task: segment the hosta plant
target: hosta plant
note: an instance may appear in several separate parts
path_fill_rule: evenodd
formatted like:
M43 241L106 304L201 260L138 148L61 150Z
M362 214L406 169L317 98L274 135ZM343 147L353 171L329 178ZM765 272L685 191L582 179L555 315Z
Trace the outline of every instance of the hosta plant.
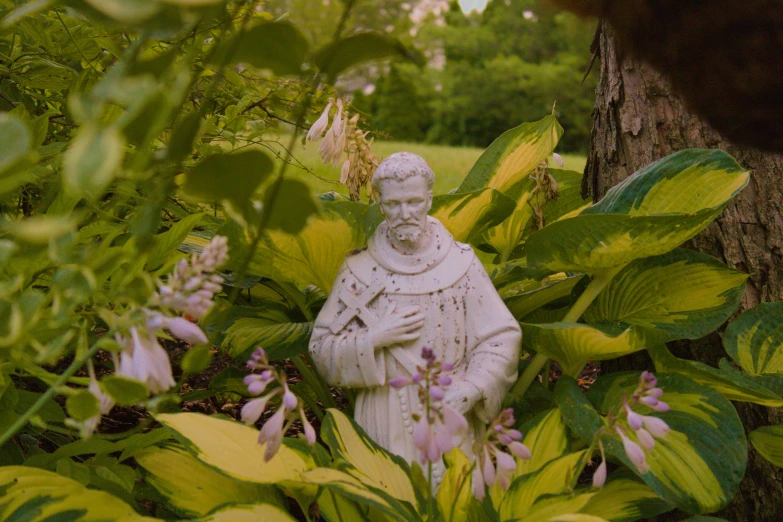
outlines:
M229 520L627 521L678 509L696 516L717 511L732 499L746 468L748 441L731 400L777 407L783 404L783 307L767 303L737 316L722 334L727 357L716 367L674 357L666 342L699 338L720 328L738 309L746 275L680 245L704 229L748 182L749 174L723 151L694 149L677 152L633 174L595 204L580 198L580 174L550 166L562 129L553 115L509 130L494 141L455 190L434 196L432 213L460 240L480 251L488 273L523 330L523 359L501 416L468 455L452 445L462 426L431 389L422 395L433 421L420 423L422 460L410 464L376 446L351 419L352 390L331 390L312 368L306 350L312 326L346 254L363 246L381 218L376 205L355 200L365 179L373 159L348 148L352 200L333 193L313 197L304 184L285 178L290 152L276 166L269 154L276 122L293 122L292 146L312 121L335 119L330 107L334 80L355 63L389 57L415 60L416 54L380 32L347 33L350 0L331 44L314 50L293 22L276 20L251 2L149 0L130 4L114 1L4 3L0 93L9 110L0 115L0 271L0 519L36 520L198 519ZM655 365L644 372L601 375L585 390L584 366L646 349ZM771 425L746 436L763 457L783 465L783 431ZM198 390L187 388L212 362L215 347L233 362ZM438 371L449 361L433 361L425 351L420 378L448 386ZM442 458L448 467L437 485L428 472L428 463ZM209 415L192 411L216 397L224 399L220 412ZM340 148L327 151L332 162L342 159Z

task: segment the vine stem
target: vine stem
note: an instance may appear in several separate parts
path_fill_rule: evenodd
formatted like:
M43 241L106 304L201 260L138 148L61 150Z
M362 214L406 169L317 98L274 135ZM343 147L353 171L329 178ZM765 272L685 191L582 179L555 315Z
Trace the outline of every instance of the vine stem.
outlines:
M57 389L66 384L69 378L74 374L91 358L96 354L100 347L97 342L85 353L81 356L75 358L69 366L39 399L6 430L0 437L0 448L26 425L32 416L36 414L44 405L50 399L56 394Z
M613 278L625 265L610 268L596 274L590 282L584 291L560 322L572 323L578 321L590 305ZM527 391L537 375L538 375L549 360L548 356L541 354L536 354L525 370L520 378L514 386L511 393L522 396Z

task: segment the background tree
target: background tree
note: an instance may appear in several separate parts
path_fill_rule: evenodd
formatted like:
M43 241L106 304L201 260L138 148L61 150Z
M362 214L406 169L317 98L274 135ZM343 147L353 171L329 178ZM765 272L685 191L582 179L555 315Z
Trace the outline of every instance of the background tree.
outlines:
M594 113L590 149L583 184L584 192L595 200L601 198L607 190L640 168L677 150L694 147L720 148L727 151L753 173L750 184L704 232L688 243L689 248L705 252L750 275L742 305L745 310L759 303L783 299L783 189L780 184L783 167L783 156L733 144L689 111L679 96L673 92L667 80L650 66L633 58L619 56L610 25L602 22L600 41L601 70ZM747 472L738 494L730 505L717 515L733 521L777 521L783 519L783 472L762 459L751 447ZM672 348L677 355L714 365L724 354L718 333L694 342L682 342ZM779 411L744 403L734 403L748 432L761 425L780 424L781 418ZM648 368L652 364L642 356L634 356L604 365L609 371ZM668 514L664 520L674 520Z

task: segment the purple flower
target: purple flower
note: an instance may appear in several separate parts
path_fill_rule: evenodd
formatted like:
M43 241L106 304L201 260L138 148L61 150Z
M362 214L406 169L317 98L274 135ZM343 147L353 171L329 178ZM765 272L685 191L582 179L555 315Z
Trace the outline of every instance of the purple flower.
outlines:
M607 468L606 461L602 460L600 464L596 469L593 475L592 480L592 484L594 488L601 488L604 486L607 476Z
M636 431L637 438L641 447L646 451L649 452L653 450L655 446L655 441L652 436L648 431L643 428L641 428Z
M266 462L270 461L276 454L282 444L284 425L286 414L286 410L280 407L264 425L259 433L258 444L266 444L264 458Z
M411 384L411 379L404 377L396 377L389 380L388 383L392 388L399 389Z
M529 459L533 456L530 450L527 446L520 442L515 441L508 445L509 450L512 454L518 458L523 459Z
M429 389L430 398L435 401L439 401L443 399L445 396L443 389L437 386L431 386Z
M265 410L269 399L277 393L273 392L263 397L249 401L241 408L241 417L243 423L250 424L255 424L261 416Z
M643 423L641 415L633 411L626 401L623 400L624 407L627 415L627 420L631 428L635 431L641 428Z

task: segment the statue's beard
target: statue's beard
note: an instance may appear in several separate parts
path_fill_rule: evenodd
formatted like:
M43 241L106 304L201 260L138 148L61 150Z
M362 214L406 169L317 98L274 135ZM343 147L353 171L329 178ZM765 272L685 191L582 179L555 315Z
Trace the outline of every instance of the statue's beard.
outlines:
M391 225L392 232L397 240L402 243L415 243L420 239L424 231L424 224L422 223L408 221L410 222L403 222Z

